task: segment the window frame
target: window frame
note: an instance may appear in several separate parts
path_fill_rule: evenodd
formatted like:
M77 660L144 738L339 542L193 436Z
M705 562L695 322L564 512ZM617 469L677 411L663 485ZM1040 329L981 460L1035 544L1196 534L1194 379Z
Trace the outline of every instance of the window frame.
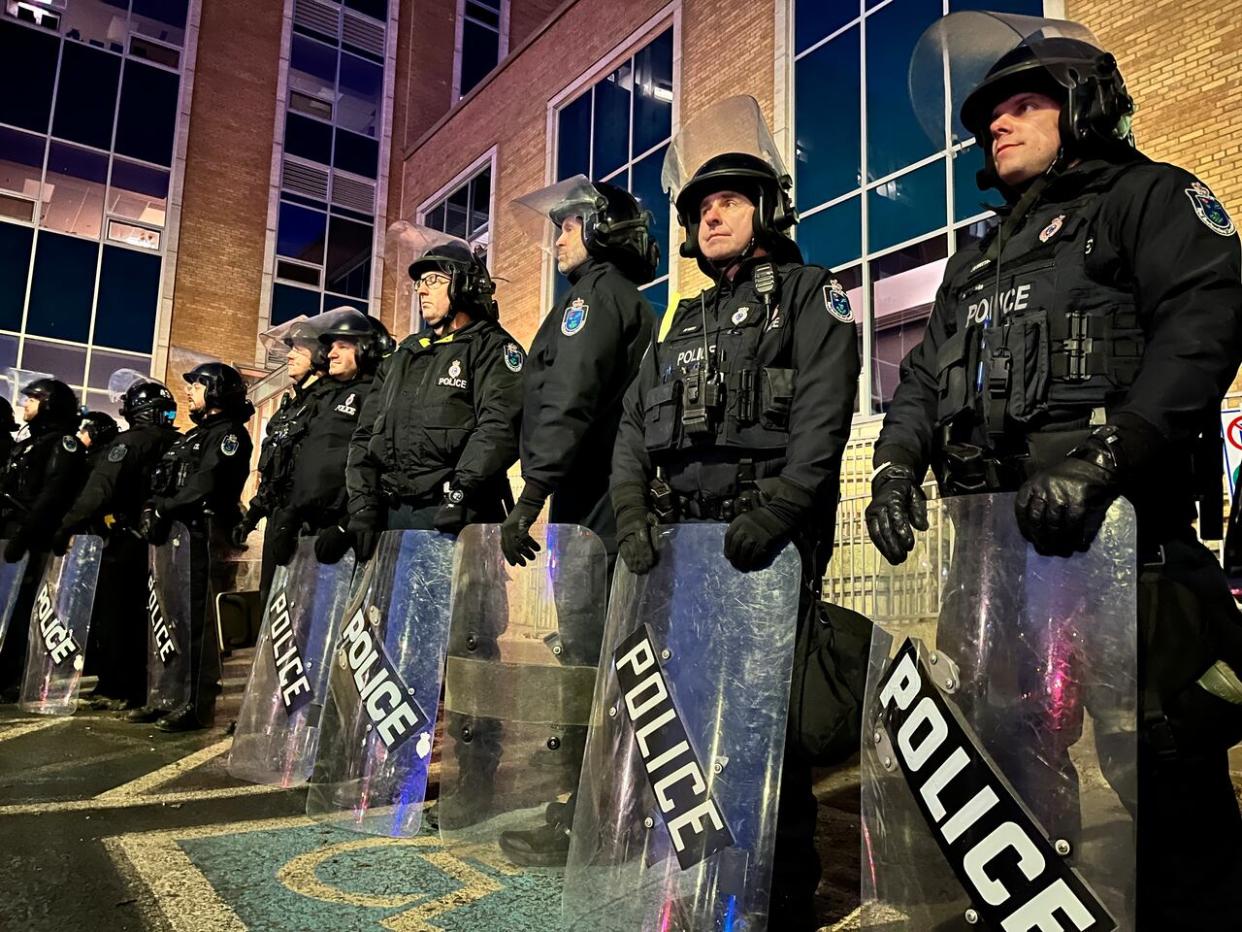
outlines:
M554 184L557 179L557 161L559 150L559 113L577 101L627 61L631 61L666 30L672 28L672 92L670 134L668 140L660 141L640 153L631 153L628 159L605 178L593 179L604 181L623 173L658 149L669 144L679 131L682 87L682 0L672 0L633 31L581 75L548 100L545 148L545 184ZM666 206L668 213L669 243L659 243L661 251L668 254L668 273L643 286L642 292L662 284L666 285L668 308L673 306L680 280L678 254L675 245L679 229L673 204L670 200ZM557 270L545 249L542 260L540 290L540 322L552 311L555 301ZM628 140L632 148L634 94L630 95L631 116ZM594 160L594 136L592 131L589 166Z
M466 4L469 0L456 0L454 26L454 48L451 107L465 96L461 90L462 59L464 50L464 24L466 20ZM510 45L509 38L511 19L511 0L498 0L500 8L499 15L499 25L496 30L498 37L497 63L492 70L502 62L507 56ZM484 24L472 19L471 22L491 30L490 24ZM485 82L481 82L465 93L469 94Z

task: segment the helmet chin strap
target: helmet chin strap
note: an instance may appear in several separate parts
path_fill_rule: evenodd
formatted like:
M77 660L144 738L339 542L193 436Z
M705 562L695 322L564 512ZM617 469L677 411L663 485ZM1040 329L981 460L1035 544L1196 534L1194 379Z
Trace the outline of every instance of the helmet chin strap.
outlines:
M732 269L740 266L753 255L758 246L756 238L753 234L745 249L738 255L721 261L713 260L707 260L712 268L718 272L717 280L725 276Z

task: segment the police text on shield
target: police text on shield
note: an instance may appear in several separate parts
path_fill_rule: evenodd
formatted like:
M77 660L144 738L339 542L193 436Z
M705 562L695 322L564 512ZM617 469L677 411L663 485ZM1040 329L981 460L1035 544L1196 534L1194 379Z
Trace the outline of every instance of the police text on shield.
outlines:
M395 751L410 738L430 727L430 719L413 698L413 691L407 687L383 647L382 638L376 636L380 630L367 625L367 612L360 606L344 630L338 656L344 655L360 698L364 704L368 718L390 752Z
M54 598L51 583L44 583L37 596L34 612L46 651L55 666L59 666L69 657L77 653L79 648L68 629L55 614Z
M279 684L279 694L288 716L292 716L314 698L307 676L291 620L287 592L283 590L271 601L269 615L272 619L270 631L273 661Z

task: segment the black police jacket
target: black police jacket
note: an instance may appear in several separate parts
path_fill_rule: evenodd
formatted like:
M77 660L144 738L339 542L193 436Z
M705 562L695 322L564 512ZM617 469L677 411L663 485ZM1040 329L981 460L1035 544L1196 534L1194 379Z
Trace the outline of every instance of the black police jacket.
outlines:
M365 374L345 382L327 378L318 383L313 393L312 412L305 431L301 432L294 450L289 506L296 520L317 529L341 523L347 512L348 498L345 485L345 474L351 439L357 427L359 416L372 385L372 377Z
M635 285L610 263L590 259L570 274L571 288L540 327L532 343L525 370L521 444L522 478L545 493L554 493L550 521L580 524L607 493L613 448L621 415L621 401L651 340L652 310Z
M61 524L77 532L102 533L114 526L136 528L144 505L150 499L152 474L157 464L181 434L170 425L140 424L119 434L93 455L95 463L82 489Z
M240 509L239 499L250 470L252 443L243 421L222 413L209 416L175 441L166 451L154 470L152 504L161 516L181 521L189 526L199 526L207 513L211 513L218 526L229 527L238 521Z
M288 503L291 491L295 457L294 451L308 430L311 419L316 407L315 403L318 392L324 387L324 381L311 375L293 387L281 400L279 407L269 420L261 446L258 464L259 484L249 504L251 523L256 525L260 518L269 516Z
M438 340L430 330L407 337L380 365L351 442L346 475L350 515L368 522L377 519L387 498L429 503L440 499L444 482L451 482L470 498L478 496L497 501L506 482L505 471L516 460L522 399L521 372L526 355L514 339L495 322L480 319Z
M1154 163L1137 154L1125 164L1087 160L1048 183L1005 243L993 236L958 252L949 262L922 341L903 360L900 381L876 445L875 464L902 461L920 471L931 465L944 475L946 443L964 444L1025 462L1027 473L1047 464L1044 448L1058 457L1094 423L1112 422L1143 442L1126 453L1144 464L1125 491L1138 512L1140 531L1153 540L1187 533L1193 516L1192 442L1203 429L1217 431L1219 405L1242 360L1242 255L1233 225L1219 202L1193 175L1172 165Z
M86 467L85 451L75 436L72 424L43 424L37 419L30 424L30 433L15 444L9 458L0 488L3 493L4 537L10 537L20 529L38 549L44 549L59 525L61 518L76 496L85 477Z
M650 482L658 467L675 492L684 497L716 499L739 493L739 466L749 462L756 479L779 477L813 496L825 521L835 512L841 458L849 435L860 365L853 316L843 292L825 268L787 263L776 266L778 288L769 310L751 278L758 259L745 261L735 277L677 304L658 344L643 358L638 377L627 392L613 462L613 484L628 481ZM702 382L716 385L710 394Z

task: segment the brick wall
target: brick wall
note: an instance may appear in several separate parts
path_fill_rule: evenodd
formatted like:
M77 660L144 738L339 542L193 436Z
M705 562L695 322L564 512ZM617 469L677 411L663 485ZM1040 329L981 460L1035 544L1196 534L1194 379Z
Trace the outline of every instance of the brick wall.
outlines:
M510 52L514 51L534 33L539 30L564 2L564 0L511 0L510 17L509 46Z

